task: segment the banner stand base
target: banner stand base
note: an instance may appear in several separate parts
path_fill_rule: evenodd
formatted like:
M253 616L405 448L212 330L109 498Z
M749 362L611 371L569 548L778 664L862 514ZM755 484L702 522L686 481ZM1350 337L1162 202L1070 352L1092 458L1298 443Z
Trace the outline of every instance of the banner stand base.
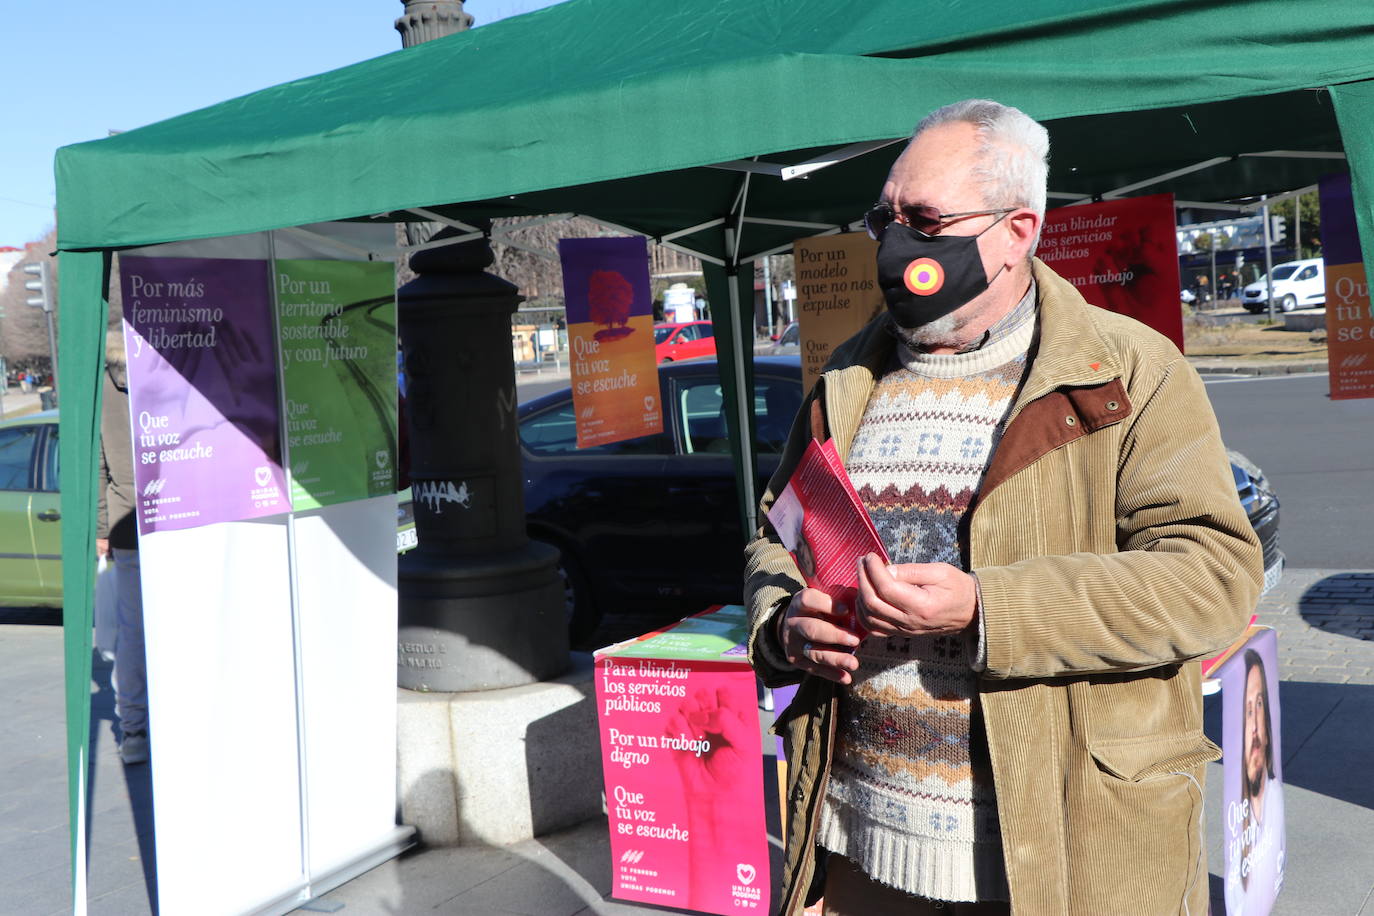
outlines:
M400 854L416 844L418 839L416 829L410 826L397 826L374 846L355 857L316 877L303 887L280 897L255 912L261 916L279 916L297 909Z

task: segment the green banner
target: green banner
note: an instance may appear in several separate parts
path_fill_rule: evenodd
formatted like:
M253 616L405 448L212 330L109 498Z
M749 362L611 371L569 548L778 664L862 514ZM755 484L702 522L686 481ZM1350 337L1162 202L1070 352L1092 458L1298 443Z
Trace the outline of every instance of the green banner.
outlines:
M277 260L275 281L281 357L285 385L288 469L293 508L302 510L396 492L397 429L396 352L396 315L394 297L394 268L390 263L325 260Z
M686 618L655 635L611 647L598 653L599 657L662 659L707 661L727 661L747 664L746 645L749 633L748 613L741 605L728 605L711 612Z

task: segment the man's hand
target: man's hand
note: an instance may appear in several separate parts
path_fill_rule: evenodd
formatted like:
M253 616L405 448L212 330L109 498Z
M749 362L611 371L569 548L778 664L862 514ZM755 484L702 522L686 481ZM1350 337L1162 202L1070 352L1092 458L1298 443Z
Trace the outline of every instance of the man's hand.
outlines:
M858 561L858 619L865 629L878 636L947 635L960 633L973 622L976 614L977 596L975 581L972 576L949 564L939 563L886 565L878 555L870 553Z
M840 606L824 591L804 587L795 594L783 614L779 629L780 641L788 661L802 670L844 684L852 682L851 672L858 669L858 661L852 651L860 642L859 636L839 624L847 618L847 609Z
M108 539L102 538L97 538L95 544L96 548L97 558L106 557L108 556L110 551Z

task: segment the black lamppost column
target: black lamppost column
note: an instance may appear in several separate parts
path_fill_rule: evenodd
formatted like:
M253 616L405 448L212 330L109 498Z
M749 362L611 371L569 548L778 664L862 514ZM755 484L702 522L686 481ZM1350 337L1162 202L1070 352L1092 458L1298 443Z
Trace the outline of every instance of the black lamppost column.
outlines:
M395 27L401 35L404 48L471 28L474 17L465 12L463 0L402 0L405 6L404 14L395 21Z
M516 394L509 322L521 299L514 285L484 271L494 260L489 242L485 238L417 252L409 262L418 277L398 290L398 321L408 385L405 422L409 433L410 472L419 546L400 558L398 683L415 690L456 691L494 689L544 680L564 672L569 663L566 605L556 549L526 536L522 470L515 419ZM435 240L458 233L446 228Z

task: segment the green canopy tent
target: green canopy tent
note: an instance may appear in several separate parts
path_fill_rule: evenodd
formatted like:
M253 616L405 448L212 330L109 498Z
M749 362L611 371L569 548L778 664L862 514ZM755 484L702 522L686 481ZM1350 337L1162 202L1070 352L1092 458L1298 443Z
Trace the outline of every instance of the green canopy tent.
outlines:
M64 557L91 557L103 331L112 250L347 219L443 219L461 227L480 216L579 213L702 256L715 308L725 389L740 394L751 386L747 352L752 262L802 236L842 231L870 204L898 147L920 114L955 99L982 96L1019 106L1051 127L1053 203L1171 190L1179 199L1203 203L1306 188L1323 174L1350 169L1365 253L1374 253L1374 23L1362 4L1275 0L1043 0L1038 4L874 2L842 9L821 0L711 0L695 4L648 4L638 0L571 0L558 6L262 91L120 135L59 150L56 159L63 306L61 316ZM71 810L76 843L89 719L91 564L70 562L65 569ZM736 396L740 408L730 418L739 469L741 511L750 518L755 504L747 399Z

